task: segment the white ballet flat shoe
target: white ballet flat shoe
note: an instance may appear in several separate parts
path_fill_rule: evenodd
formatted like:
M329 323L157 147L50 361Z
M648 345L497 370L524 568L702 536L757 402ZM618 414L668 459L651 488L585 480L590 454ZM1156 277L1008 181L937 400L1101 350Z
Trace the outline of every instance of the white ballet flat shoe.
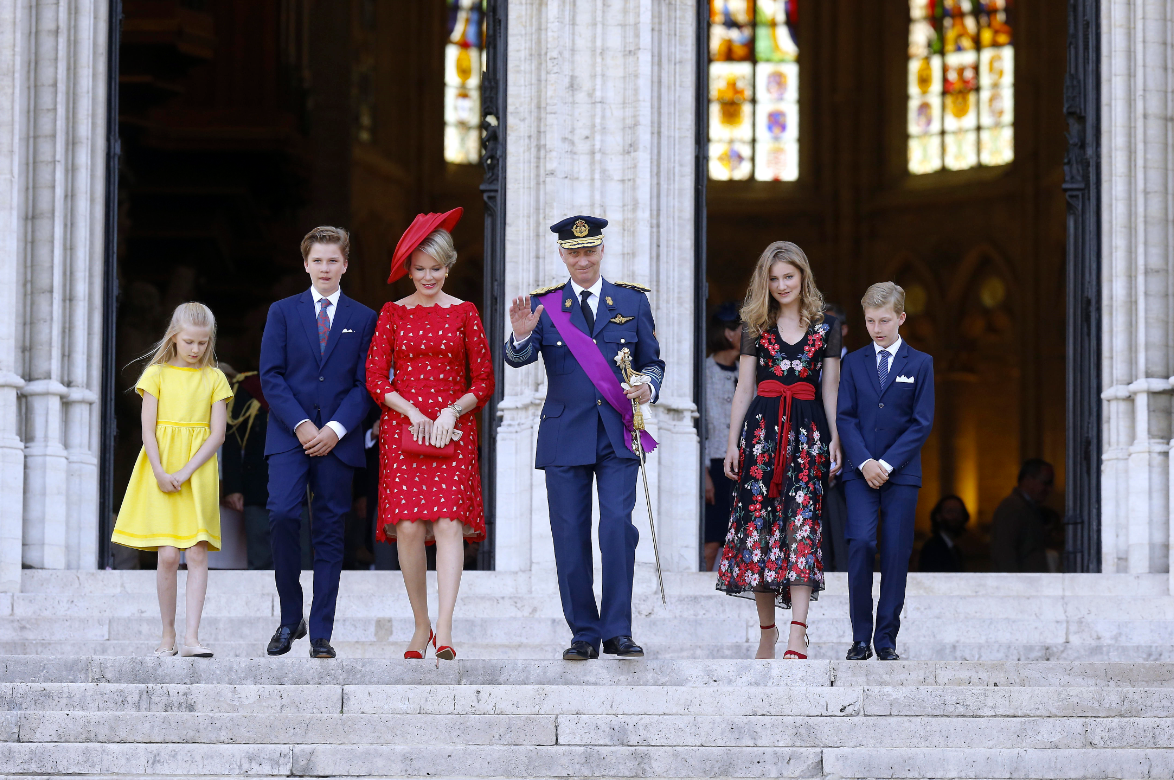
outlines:
M185 645L179 651L180 656L185 657L210 658L214 656L212 651L200 645L189 646Z
M178 652L174 643L172 647L163 649L157 649L153 651L153 655L158 658L175 656Z

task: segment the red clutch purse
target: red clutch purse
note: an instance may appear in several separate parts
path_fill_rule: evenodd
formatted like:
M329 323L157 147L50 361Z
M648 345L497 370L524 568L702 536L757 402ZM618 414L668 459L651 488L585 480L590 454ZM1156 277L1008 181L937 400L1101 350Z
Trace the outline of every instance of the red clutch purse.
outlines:
M402 426L401 440L401 449L404 453L415 456L441 459L455 457L455 444L452 440L445 447L439 448L428 443L420 444L413 438L410 425Z

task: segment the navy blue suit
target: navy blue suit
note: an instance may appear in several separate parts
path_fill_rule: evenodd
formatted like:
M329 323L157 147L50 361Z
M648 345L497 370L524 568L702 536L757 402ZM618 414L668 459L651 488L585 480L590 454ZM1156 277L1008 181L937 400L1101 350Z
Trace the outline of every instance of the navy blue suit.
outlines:
M514 368L532 364L542 355L549 384L538 433L535 468L545 470L549 511L563 611L575 641L586 641L598 650L602 640L631 635L631 599L635 551L640 535L630 519L635 503L639 461L626 445L629 439L620 415L601 395L565 344L545 310L533 332L519 347L508 341L505 347L505 361ZM586 321L569 280L558 294L575 327L592 337L619 381L623 381L614 360L620 349L629 348L634 369L651 377L654 399L658 397L664 373L650 305L644 292L603 281L594 326L589 334ZM594 598L591 540L592 479L596 479L600 508L599 538L603 582L602 605L598 609ZM540 302L532 298L532 309Z
M872 343L848 355L842 362L838 403L837 426L844 454L843 480L848 512L845 536L848 542L850 607L854 642L873 642L877 648L895 648L904 600L907 570L912 550L917 495L921 482L921 450L931 430L934 416L934 381L932 357L902 342L889 369L885 387L880 387L876 351ZM884 461L893 468L888 480L878 491L869 487L858 467L869 459ZM874 634L872 593L873 563L877 550L878 518L881 522L881 589Z
M309 290L271 305L262 339L260 369L263 393L270 406L264 453L269 465L269 511L275 578L281 604L281 625L295 627L302 617L300 521L308 483L313 494L311 538L314 550L314 596L309 623L310 639L331 639L344 547L344 515L350 508L353 469L365 465L362 423L373 405L365 386L365 359L376 323L376 312L340 294L324 353L320 347L313 296ZM329 454L320 458L307 456L293 428L307 418L320 428L331 420L339 423L348 431Z

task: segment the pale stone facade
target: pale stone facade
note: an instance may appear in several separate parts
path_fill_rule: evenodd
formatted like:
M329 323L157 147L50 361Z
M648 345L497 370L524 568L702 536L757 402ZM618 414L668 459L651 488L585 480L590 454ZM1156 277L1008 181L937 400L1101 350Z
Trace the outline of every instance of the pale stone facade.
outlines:
M609 218L604 275L648 284L667 373L651 424L661 446L648 465L663 565L672 572L696 569L699 521L698 442L693 423L694 177L695 10L692 3L647 0L643 3L518 0L509 4L506 292L512 296L566 277L546 225L573 213L590 213ZM0 252L8 283L0 286L0 590L19 589L20 567L84 569L97 565L99 415L96 403L100 385L108 4L99 0L0 0ZM1102 75L1104 463L1102 565L1105 572L1161 573L1172 572L1172 402L1174 273L1174 82L1173 8L1161 0L1106 0L1102 5ZM540 367L506 371L499 433L497 567L520 572L553 567L543 474L533 469L534 439L546 387ZM642 496L635 515L643 537L637 561L651 565L652 553Z
M6 270L0 292L0 590L19 589L21 567L91 569L97 565L99 415L97 403L101 377L103 232L105 216L107 3L102 0L1 0L0 5L0 199L0 266Z

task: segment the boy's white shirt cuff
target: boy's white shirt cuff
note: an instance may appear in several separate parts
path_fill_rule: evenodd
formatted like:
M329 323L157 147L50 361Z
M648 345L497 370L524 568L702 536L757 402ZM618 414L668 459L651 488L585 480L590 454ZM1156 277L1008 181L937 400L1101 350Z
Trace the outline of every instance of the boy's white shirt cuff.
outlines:
M869 458L857 468L863 473L863 469L866 464L875 460L884 470L887 475L891 474L893 467L882 459L878 460L871 458Z
M336 434L340 441L347 433L347 429L342 425L336 421L333 420L326 423L326 427L330 427ZM293 430L296 432L297 428L305 422L310 422L310 418L305 418L296 425L295 425Z

